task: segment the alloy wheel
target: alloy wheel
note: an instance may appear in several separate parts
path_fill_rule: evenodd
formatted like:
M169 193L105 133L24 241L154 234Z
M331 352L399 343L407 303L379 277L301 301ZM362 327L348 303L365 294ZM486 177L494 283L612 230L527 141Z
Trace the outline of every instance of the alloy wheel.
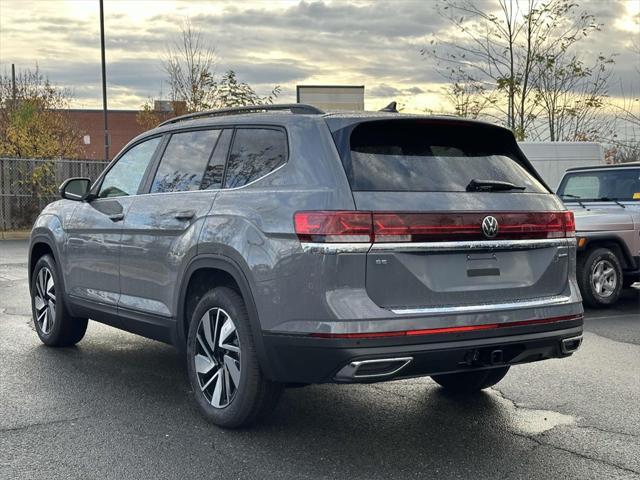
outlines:
M42 334L48 335L54 326L56 313L56 291L52 273L47 267L43 267L38 273L35 284L34 301L36 316L36 322Z
M591 280L592 287L595 293L601 297L609 297L615 292L618 281L618 277L615 269L613 265L609 260L601 259L596 263L592 269Z
M195 354L193 359L196 374L201 391L209 403L216 408L224 408L232 402L239 386L241 374L241 346L236 327L231 317L225 310L216 307L209 310L204 314L199 323L196 336Z

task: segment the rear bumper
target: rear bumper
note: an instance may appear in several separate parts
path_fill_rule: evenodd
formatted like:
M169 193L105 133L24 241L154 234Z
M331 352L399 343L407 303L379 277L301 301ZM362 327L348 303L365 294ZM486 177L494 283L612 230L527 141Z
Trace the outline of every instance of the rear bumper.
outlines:
M507 366L569 356L581 345L583 319L564 322L560 325L544 325L512 327L501 329L499 336L494 332L485 331L431 335L427 338L398 337L369 339L342 339L316 338L300 335L264 334L263 338L274 381L293 383L349 383L379 381ZM369 364L368 360L379 360Z

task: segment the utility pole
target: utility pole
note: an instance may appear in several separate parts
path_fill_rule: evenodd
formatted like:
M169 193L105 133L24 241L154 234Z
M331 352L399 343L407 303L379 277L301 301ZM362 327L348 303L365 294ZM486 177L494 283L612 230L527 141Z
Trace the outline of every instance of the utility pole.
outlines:
M16 81L15 70L15 64L12 64L11 67L12 88L12 98L14 106L15 106L16 99L17 95Z
M107 96L106 81L106 72L105 49L104 21L103 0L99 0L100 12L100 24L101 46L101 57L102 79L103 112L104 122L104 136L105 156L105 160L109 162L109 146L110 140L108 130Z

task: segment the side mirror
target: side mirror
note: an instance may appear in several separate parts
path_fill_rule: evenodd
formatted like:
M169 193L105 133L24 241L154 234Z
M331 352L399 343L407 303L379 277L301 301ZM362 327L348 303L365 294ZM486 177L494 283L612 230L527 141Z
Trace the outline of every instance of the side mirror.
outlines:
M91 180L87 178L70 178L65 180L59 188L59 193L62 198L71 200L80 201L84 199L89 191Z

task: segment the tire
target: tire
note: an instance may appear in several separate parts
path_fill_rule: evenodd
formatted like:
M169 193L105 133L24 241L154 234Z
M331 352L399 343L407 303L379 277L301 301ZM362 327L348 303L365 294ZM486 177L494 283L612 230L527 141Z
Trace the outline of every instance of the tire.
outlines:
M187 340L187 362L188 374L195 400L201 412L208 421L225 428L236 428L248 426L262 419L271 412L277 403L283 387L266 379L260 369L246 307L242 298L235 290L225 287L218 287L207 292L199 301L190 320L189 332Z
M439 375L435 375L430 378L447 390L456 393L473 393L490 387L496 384L504 378L510 368L509 366L490 369Z
M75 345L84 337L88 323L88 318L73 317L69 312L64 302L59 274L56 263L52 256L47 254L38 259L34 268L31 285L31 298L32 314L36 331L40 339L45 345L53 347L63 347Z
M606 248L597 248L579 257L577 264L577 274L578 282L584 303L590 307L595 308L605 308L615 303L618 299L621 293L623 280L621 264L615 253Z

